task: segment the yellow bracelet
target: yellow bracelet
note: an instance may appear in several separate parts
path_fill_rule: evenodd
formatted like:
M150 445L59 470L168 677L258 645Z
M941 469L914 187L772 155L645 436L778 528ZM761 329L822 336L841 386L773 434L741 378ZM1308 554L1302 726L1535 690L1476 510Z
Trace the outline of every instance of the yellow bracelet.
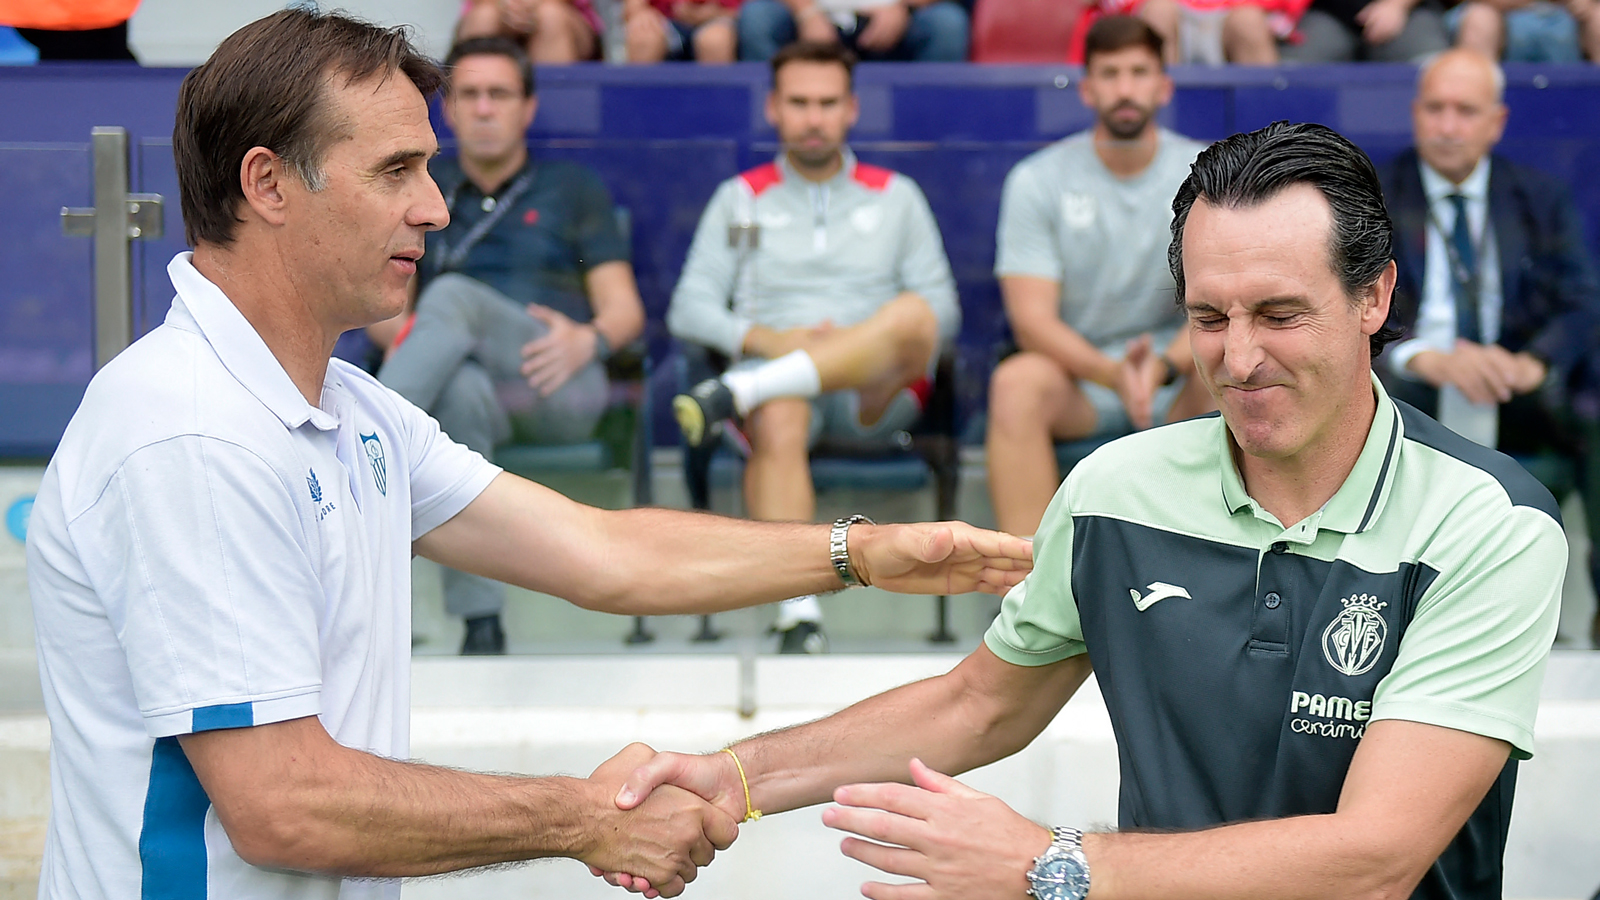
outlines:
M761 811L754 808L751 803L750 793L747 779L741 763L731 747L725 747L721 752L727 753L734 761L740 777L746 803L746 817L740 821L758 821L762 816Z

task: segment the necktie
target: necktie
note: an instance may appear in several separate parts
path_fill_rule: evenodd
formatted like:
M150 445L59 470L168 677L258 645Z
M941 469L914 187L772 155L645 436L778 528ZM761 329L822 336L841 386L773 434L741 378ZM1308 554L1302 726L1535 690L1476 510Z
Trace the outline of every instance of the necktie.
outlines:
M1478 260L1468 220L1465 197L1457 193L1449 195L1455 211L1455 222L1450 239L1458 269L1452 272L1453 297L1455 302L1457 333L1458 338L1480 344L1482 340L1477 291L1478 282L1477 275Z

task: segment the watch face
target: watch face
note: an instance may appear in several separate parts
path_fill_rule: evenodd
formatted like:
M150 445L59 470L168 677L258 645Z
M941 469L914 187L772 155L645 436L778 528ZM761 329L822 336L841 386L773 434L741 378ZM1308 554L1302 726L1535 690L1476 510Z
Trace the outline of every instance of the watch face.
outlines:
M1082 900L1087 896L1090 884L1088 869L1076 855L1060 855L1044 860L1028 874L1034 896L1040 900Z

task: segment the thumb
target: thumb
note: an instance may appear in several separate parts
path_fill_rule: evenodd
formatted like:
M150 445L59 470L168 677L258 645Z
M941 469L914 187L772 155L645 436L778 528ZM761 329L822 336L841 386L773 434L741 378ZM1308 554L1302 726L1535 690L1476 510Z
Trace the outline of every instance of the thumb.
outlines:
M954 549L954 537L950 528L945 526L935 526L924 535L917 549L916 557L920 562L929 563L938 563L948 558Z
M965 785L952 777L938 772L929 767L916 757L910 761L910 770L914 783L920 788L935 793L940 793L959 798L968 798L986 796L981 793Z
M619 809L628 810L637 806L657 788L682 777L684 770L684 761L689 758L676 753L659 753L632 772L624 782L617 795L615 802Z

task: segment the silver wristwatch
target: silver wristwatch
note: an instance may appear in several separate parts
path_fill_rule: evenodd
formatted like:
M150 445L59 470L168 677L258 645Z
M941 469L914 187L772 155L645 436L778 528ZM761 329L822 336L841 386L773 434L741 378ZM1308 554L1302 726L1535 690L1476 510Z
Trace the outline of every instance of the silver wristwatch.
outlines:
M860 587L864 583L859 579L850 563L847 542L848 531L851 526L860 523L872 525L877 523L863 515L858 514L836 520L831 529L829 542L830 560L845 587Z
M1038 900L1085 900L1090 888L1090 875L1088 863L1081 846L1083 832L1077 829L1059 827L1052 829L1053 840L1044 854L1034 860L1033 866L1026 876L1030 886L1027 893Z

